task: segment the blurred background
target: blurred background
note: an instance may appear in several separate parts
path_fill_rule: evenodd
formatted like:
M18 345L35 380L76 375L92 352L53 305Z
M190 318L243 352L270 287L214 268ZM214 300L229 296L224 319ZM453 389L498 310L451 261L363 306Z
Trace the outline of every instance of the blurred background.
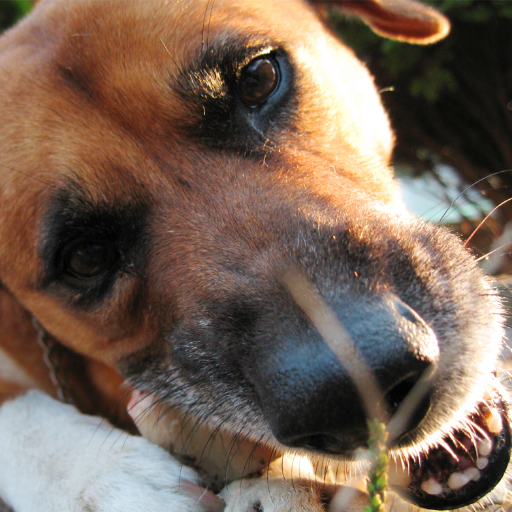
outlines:
M465 237L469 237L487 214L495 207L512 197L512 2L508 0L441 0L427 2L444 12L452 22L452 30L448 38L435 45L424 47L408 45L380 38L355 19L336 17L336 28L342 39L352 46L374 75L384 103L388 109L397 135L397 148L395 154L395 171L401 182L405 201L412 212L434 222L449 224ZM511 240L512 201L501 205L471 239L470 244L482 258L491 251ZM506 247L491 256L485 266L490 273L499 274L512 271L512 261Z

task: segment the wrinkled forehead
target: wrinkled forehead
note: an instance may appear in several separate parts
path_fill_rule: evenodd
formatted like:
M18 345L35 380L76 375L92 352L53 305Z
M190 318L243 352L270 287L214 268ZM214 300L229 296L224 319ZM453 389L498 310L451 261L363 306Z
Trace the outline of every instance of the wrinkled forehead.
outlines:
M106 77L121 78L120 82L126 81L126 77L144 72L143 76L148 83L158 78L158 72L163 69L172 76L181 71L201 56L217 51L220 46L233 46L233 53L245 45L277 45L292 53L295 61L313 73L328 73L329 69L346 63L351 67L350 74L360 73L356 58L331 35L308 2L304 0L269 1L225 0L128 0L109 2L102 0L78 0L82 5L79 10L56 4L54 10L50 1L50 17L56 30L50 39L60 39L59 55L62 66L75 69L80 65L83 74L102 74ZM347 76L343 83L349 82L351 77Z
M90 81L93 76L114 87L130 80L138 87L148 87L157 82L162 82L163 74L171 81L192 63L210 53L214 54L222 46L234 54L242 50L244 45L283 45L300 60L309 60L314 49L323 45L317 38L323 36L322 27L306 3L293 1L277 2L277 7L262 1L253 10L250 3L220 0L215 2L192 2L149 0L144 2L128 0L109 2L102 0L85 0L85 8L61 13L58 5L52 17L56 28L51 37L58 39L55 57L58 65L64 72L71 71L77 83ZM292 4L298 6L295 11L289 9ZM312 37L312 31L317 32L317 37Z
M41 117L51 120L52 131L43 133L49 161L42 167L52 173L48 180L56 180L54 168L67 175L69 169L83 168L83 174L105 168L134 169L142 180L155 181L154 175L168 175L166 166L173 165L173 169L197 168L198 155L208 152L211 157L236 157L240 163L244 154L261 156L269 140L288 167L299 153L305 158L314 155L327 167L334 167L364 182L386 167L392 146L392 137L387 119L368 72L347 48L334 37L305 0L115 0L43 0L36 8L39 14L28 20L31 30L22 34L31 41L19 72L33 77L42 86L29 88ZM260 130L261 140L248 140L247 120L252 114L236 108L237 80L243 67L252 59L269 51L279 52L283 81L279 91L284 102L264 110L266 130ZM156 164L154 174L149 171L149 159Z

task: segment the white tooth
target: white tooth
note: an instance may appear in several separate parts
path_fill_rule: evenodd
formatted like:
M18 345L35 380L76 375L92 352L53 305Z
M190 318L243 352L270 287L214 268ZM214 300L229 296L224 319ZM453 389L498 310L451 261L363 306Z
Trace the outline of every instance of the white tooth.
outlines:
M477 468L473 467L463 471L452 473L450 476L447 483L449 487L453 490L457 490L464 486L468 483L473 480L477 481L480 477L480 472Z
M438 495L442 493L443 492L443 488L441 484L435 480L433 479L428 479L430 480L423 481L421 485L421 489L426 493L432 495Z
M487 457L491 453L493 446L493 441L487 438L484 438L477 441L477 447L478 455L479 455L483 457Z
M470 476L471 480L475 481L479 480L481 475L479 470L477 468L473 467L467 470L467 475Z
M461 472L456 472L451 474L449 478L447 483L449 487L453 490L459 489L465 485L470 481L471 481L471 477L467 474L466 470Z
M486 418L485 422L489 430L492 434L498 434L501 432L502 428L502 421L501 417L496 409L491 409L491 415L487 420Z
M479 459L478 457L476 464L477 468L481 470L488 466L488 462L489 464L489 459L485 457L480 457Z

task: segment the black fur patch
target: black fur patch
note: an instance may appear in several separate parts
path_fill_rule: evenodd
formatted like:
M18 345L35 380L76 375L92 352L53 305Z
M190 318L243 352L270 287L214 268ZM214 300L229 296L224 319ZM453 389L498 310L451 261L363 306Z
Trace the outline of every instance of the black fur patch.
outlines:
M194 111L190 123L182 127L188 136L199 139L210 148L228 150L258 156L265 154L271 149L275 137L280 131L293 126L297 105L295 82L295 69L286 51L271 40L246 36L239 36L209 44L189 67L181 72L177 84L171 84ZM245 106L238 94L238 81L242 70L253 58L268 55L275 60L279 69L280 83L274 94L257 107L253 108Z
M56 190L50 198L47 213L43 218L40 231L40 253L43 264L43 272L39 282L39 287L62 298L75 306L87 308L96 305L111 290L119 273L137 273L142 271L146 250L145 234L149 209L148 203L141 197L127 197L110 201L106 195L99 198L92 197L83 184L77 181L69 180L67 184ZM72 285L66 278L62 258L67 247L77 242L94 243L104 242L114 245L118 257L109 272L96 281L87 286Z

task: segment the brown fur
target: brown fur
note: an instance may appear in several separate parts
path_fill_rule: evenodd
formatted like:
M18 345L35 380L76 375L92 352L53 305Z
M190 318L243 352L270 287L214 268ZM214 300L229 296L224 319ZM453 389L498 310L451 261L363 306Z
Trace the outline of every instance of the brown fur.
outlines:
M180 409L256 441L264 436L276 451L285 449L270 433L295 419L268 428L277 415L264 409L280 399L288 412L287 396L302 388L304 403L318 404L315 378L310 389L292 375L312 368L288 367L297 350L283 351L289 339L315 338L314 329L279 280L289 265L302 266L326 301L348 325L357 317L354 337L371 330L366 318L387 318L387 310L414 323L404 351L414 364L438 366L433 403L421 427L408 433L407 443L422 441L453 420L456 410L468 415L491 383L501 335L500 308L472 259L454 236L406 216L389 167L394 135L368 72L345 46L339 43L307 1L233 0L170 2L163 0L43 0L32 15L0 38L0 167L0 318L0 346L19 373L1 381L0 392L4 399L33 386L57 396L37 340L36 319L57 343L55 355L79 410L103 415L128 429L133 428L125 412L129 388L123 381L149 392L159 392ZM412 2L368 0L344 5L385 35L417 42L430 42L446 34L448 25L443 17ZM253 57L268 52L278 55L283 77L276 98L255 111L239 105L237 78ZM113 242L117 257L115 274L87 285L66 273L65 258L75 240ZM366 355L377 368L381 352L396 350L384 335ZM283 384L277 360L291 379ZM333 409L326 404L317 421Z
M187 9L188 26L180 24L181 13L166 9L166 16L156 15L155 6L145 2L116 4L105 14L101 2L66 3L49 2L38 7L37 16L29 18L22 26L3 37L0 44L4 72L1 86L2 146L10 149L2 156L2 216L0 223L2 281L11 293L5 294L11 308L24 306L16 316L25 331L14 338L12 329L4 329L2 346L9 346L17 362L38 378L42 388L48 391L47 370L39 356L26 360L27 344L32 340L31 353L38 353L35 331L24 318L30 310L53 336L75 351L114 366L122 354L138 352L158 335L149 327L151 311L132 305L138 284L128 279L111 303L87 315L63 309L57 299L34 292L41 269L38 253L40 219L52 190L76 175L87 185L89 196L114 203L121 198L125 202L141 195L169 196L182 202L181 211L169 211L168 226L182 223L183 208L188 208L185 188L178 180L195 184L197 168L213 169L203 186L227 195L214 199L241 217L244 190L222 190L228 168L242 166L266 187L265 167L258 162L243 162L240 158L220 157L213 153L197 154L196 147L183 135L184 127L202 113L187 106L167 84L186 65L206 34L213 41L236 17L239 33L252 29L252 17L218 1L204 29L205 7L200 3ZM387 172L383 173L392 145L383 110L373 99L356 126L343 118L344 102L356 102L368 85L365 70L357 65L347 78L349 91L342 97L333 97L334 77L304 76L304 104L296 134L285 133L279 136L291 149L280 158L287 167L292 160L297 179L313 189L308 193L329 196L335 195L327 170L313 182L299 169L315 167L315 153L335 166L340 153L339 144L331 144L334 139L350 146L350 154L344 160L344 180L359 188L370 188L373 196L387 201L396 194ZM270 3L253 5L253 16L262 18L261 26L272 23L281 40L291 40L296 26L329 41L322 28L311 16L305 17L306 5L279 6L287 11L278 17ZM198 253L196 246L178 246L184 259ZM325 125L321 103L332 104L331 121ZM356 62L349 52L337 49L338 59ZM180 176L170 177L169 156L174 168L179 168ZM321 96L306 83L317 78ZM191 281L184 283L183 297L196 285ZM204 266L199 260L193 268L198 274ZM289 181L284 173L274 179ZM288 20L281 28L278 19ZM105 178L101 173L108 173L108 189ZM135 34L126 41L125 34Z

